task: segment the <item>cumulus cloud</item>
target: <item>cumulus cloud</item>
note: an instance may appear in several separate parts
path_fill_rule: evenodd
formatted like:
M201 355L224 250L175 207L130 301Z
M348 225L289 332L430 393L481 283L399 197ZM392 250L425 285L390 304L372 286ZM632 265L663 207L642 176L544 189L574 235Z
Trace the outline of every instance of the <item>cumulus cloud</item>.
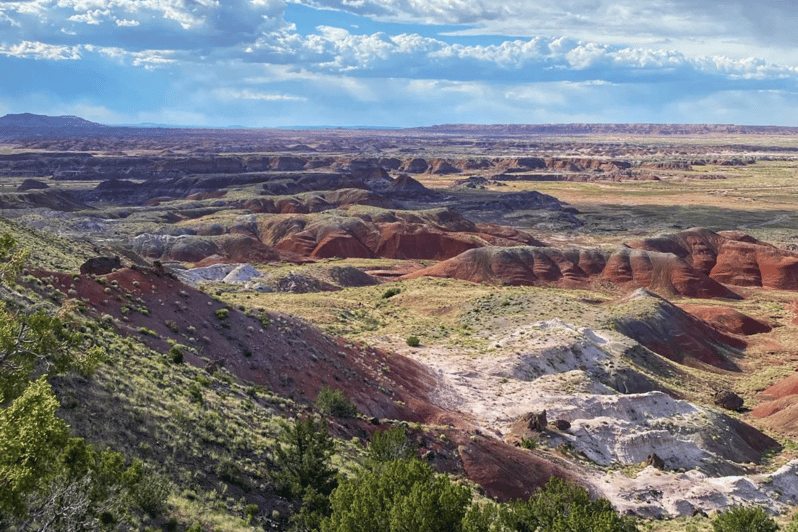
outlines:
M459 30L451 30L451 34L468 35L500 35L521 37L570 35L581 40L631 46L674 44L685 54L692 50L703 53L729 49L736 54L744 55L754 53L773 60L784 60L794 54L794 30L798 9L798 3L782 0L725 0L721 2L682 0L537 0L482 0L478 2L426 0L292 0L292 2L314 7L342 11L378 20L411 24L416 23L464 26Z
M52 40L54 29L59 34L73 37L71 44L87 44L151 48L159 48L159 43L168 48L191 49L201 47L229 46L253 40L264 31L274 30L286 26L283 16L285 4L282 0L21 0L3 3L0 7L0 26L5 19L14 30L6 38L15 37L19 40L42 41Z
M726 0L721 10L716 3L679 0L421 0L0 0L0 68L18 68L18 59L30 60L30 71L59 70L77 60L115 78L111 82L126 86L133 77L146 85L158 81L150 96L162 94L182 111L180 123L201 123L185 117L209 115L219 105L219 116L248 116L257 108L270 115L283 108L302 108L303 116L338 124L336 117L351 116L352 123L391 123L390 117L401 113L406 126L427 122L490 121L617 121L607 108L631 121L672 120L659 111L687 112L689 102L722 102L732 114L736 94L751 94L758 101L797 105L798 66L791 45L779 53L779 29L795 21L798 8L776 0ZM776 28L776 36L762 36L768 24ZM73 90L80 92L80 75L74 75ZM87 99L99 85L95 83L84 90ZM287 1L312 7L288 6ZM710 99L723 92L727 99ZM426 120L424 113L440 117Z
M690 57L678 51L649 48L623 47L564 38L543 38L509 40L497 45L462 45L416 34L389 35L382 32L357 36L341 28L320 26L317 33L303 37L291 32L274 32L265 35L245 51L245 60L253 62L296 64L313 71L367 77L394 77L460 80L529 81L572 81L603 80L615 82L648 80L714 79L741 80L794 84L798 79L798 67L773 64L758 58L735 59L723 56Z
M8 44L4 43L0 44L0 55L30 59L57 61L72 60L77 60L81 59L81 47L77 46L73 46L53 45L40 42L23 41L15 44Z

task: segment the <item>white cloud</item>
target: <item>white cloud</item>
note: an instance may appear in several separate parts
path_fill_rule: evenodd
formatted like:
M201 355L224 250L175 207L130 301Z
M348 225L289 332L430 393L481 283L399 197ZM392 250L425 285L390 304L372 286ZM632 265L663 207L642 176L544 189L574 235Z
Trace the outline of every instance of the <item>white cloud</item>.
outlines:
M140 23L138 20L116 19L115 22L117 26L124 27L136 27L140 25Z
M508 80L553 81L579 78L603 80L612 82L625 77L658 76L662 79L684 80L691 78L700 79L710 76L718 79L755 81L782 80L798 83L798 67L774 64L755 57L734 58L719 56L691 57L675 50L613 46L564 38L542 38L506 41L498 45L461 45L415 34L388 35L380 32L368 35L354 35L342 28L318 26L317 33L303 37L293 32L275 32L262 36L256 44L247 48L248 62L295 64L312 71L360 76L495 80L498 75L510 76Z
M80 46L73 46L53 45L40 42L23 41L15 44L0 44L0 55L32 59L57 61L81 59Z
M110 10L101 10L97 9L99 10L88 11L82 14L70 16L67 20L75 22L80 22L85 23L91 25L98 25L105 19L110 15Z
M260 92L243 89L217 89L213 91L214 96L223 100L249 100L272 101L307 101L306 97L288 94L284 94Z

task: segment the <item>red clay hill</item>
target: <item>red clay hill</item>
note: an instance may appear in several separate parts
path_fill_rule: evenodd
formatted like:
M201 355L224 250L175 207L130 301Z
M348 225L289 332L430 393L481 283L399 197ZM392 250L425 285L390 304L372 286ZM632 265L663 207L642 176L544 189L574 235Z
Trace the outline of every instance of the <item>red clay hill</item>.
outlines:
M553 286L567 288L587 288L597 281L609 282L624 288L646 288L661 293L703 298L723 297L728 298L737 298L736 294L673 254L631 249L624 246L614 251L568 249L563 250L546 247L519 246L506 248L486 247L469 251L425 269L406 275L407 279L428 276L453 278L477 282L501 283L515 285Z
M266 215L254 214L225 226L217 223L209 224L200 219L181 228L187 233L179 236L143 234L133 238L133 250L138 254L152 259L200 262L212 256L227 262L264 262L278 260L301 261L336 257L446 260L470 249L492 245L522 245L543 246L541 242L525 231L486 223L474 223L448 209L437 209L417 212L379 209L359 206L348 210L321 213Z
M242 313L182 283L162 268L121 268L103 276L66 274L40 271L34 273L60 291L84 302L89 314L94 314L121 333L139 338L155 351L168 352L171 340L182 351L187 362L214 371L224 368L245 381L266 386L279 395L292 398L301 405L311 402L325 385L345 391L360 413L373 418L425 423L437 426L438 433L419 435L422 452L431 451L432 463L441 470L462 474L483 486L487 494L502 500L526 498L552 476L577 480L572 474L537 453L514 447L495 438L482 435L467 415L441 406L435 400L438 375L424 365L403 356L330 336L302 320L278 313L261 311L256 315ZM376 430L375 425L362 419L346 420L331 419L334 430L349 435Z
M798 291L798 253L781 249L740 232L714 232L707 229L695 228L683 232L634 242L613 251L519 247L510 248L488 247L472 250L430 267L410 274L406 278L426 276L448 277L471 281L522 285L553 286L568 288L586 288L596 281L607 281L624 288L645 288L661 294L700 298L726 297L735 298L739 297L723 285L762 287ZM727 316L730 327L743 330L764 332L766 325L742 322L740 317Z
M798 290L798 254L781 249L740 232L728 231L716 233L706 229L694 228L686 231L657 238L646 239L631 243L630 247L643 250L672 253L706 275L719 282L730 285L763 287L790 290Z

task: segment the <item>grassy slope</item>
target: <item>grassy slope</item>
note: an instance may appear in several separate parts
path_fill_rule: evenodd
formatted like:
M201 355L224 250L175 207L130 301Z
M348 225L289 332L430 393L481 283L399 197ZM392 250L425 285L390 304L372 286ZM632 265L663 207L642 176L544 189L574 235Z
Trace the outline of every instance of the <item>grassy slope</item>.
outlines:
M279 528L285 525L290 509L285 499L274 491L268 472L273 469L272 452L283 431L281 422L308 410L288 399L278 397L265 388L240 382L223 368L212 375L194 366L172 362L168 354L150 350L136 337L122 338L108 321L96 320L87 315L78 314L84 334L94 343L104 348L106 359L90 380L71 374L52 378L61 406L58 414L70 425L72 433L100 447L123 452L127 460L138 458L151 464L174 483L169 514L154 520L140 515L141 526L161 526L167 516L176 518L179 531L198 521L205 530L236 532ZM66 242L35 231L24 229L1 218L2 231L11 233L18 241L35 250L31 266L54 266L42 257L52 257L74 271L79 265L79 254L68 260ZM45 280L23 275L25 283L17 287L18 300L33 301L37 308L54 308L64 298ZM335 463L345 471L350 468L361 447L353 442L339 440ZM258 505L258 516L252 521L247 520L244 507L249 504Z

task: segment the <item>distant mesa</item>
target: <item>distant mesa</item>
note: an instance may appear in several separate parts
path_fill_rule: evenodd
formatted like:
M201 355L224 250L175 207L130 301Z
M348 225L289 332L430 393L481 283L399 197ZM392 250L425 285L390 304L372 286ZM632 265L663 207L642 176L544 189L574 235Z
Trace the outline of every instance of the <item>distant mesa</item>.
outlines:
M29 113L23 113L21 114L8 114L0 118L0 129L17 129L21 130L28 129L67 128L103 128L107 126L91 122L76 116L54 116L40 115Z

